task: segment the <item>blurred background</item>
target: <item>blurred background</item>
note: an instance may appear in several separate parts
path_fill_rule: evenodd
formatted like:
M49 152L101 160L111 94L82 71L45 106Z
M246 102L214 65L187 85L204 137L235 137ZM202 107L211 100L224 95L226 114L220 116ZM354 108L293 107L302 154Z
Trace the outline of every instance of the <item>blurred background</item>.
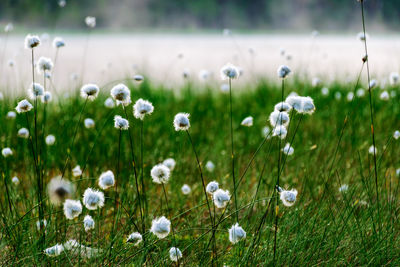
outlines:
M347 32L359 28L360 17L359 6L355 0L213 0L197 0L193 1L183 0L0 0L0 22L12 21L16 24L20 25L50 28L79 29L84 27L83 18L88 15L97 17L97 27L107 29L130 31L163 29L186 30L234 28L238 30L285 30L292 31L317 29L319 30ZM400 0L366 0L366 10L368 18L369 28L382 31L397 31L400 25Z

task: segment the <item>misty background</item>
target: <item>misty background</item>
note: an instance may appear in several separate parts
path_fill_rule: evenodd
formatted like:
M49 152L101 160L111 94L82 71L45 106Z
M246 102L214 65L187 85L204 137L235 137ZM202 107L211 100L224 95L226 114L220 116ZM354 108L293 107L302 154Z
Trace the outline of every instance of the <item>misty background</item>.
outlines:
M167 29L188 31L201 29L208 30L227 28L233 28L237 30L297 31L302 30L306 31L314 29L332 31L349 32L360 28L360 15L359 4L354 0L212 0L199 0L193 1L181 0L63 0L0 0L0 23L12 22L17 25L28 27L36 27L64 29L77 29L84 28L84 17L89 15L97 17L97 28L129 31ZM400 0L365 0L365 6L370 30L390 32L398 30L400 23Z

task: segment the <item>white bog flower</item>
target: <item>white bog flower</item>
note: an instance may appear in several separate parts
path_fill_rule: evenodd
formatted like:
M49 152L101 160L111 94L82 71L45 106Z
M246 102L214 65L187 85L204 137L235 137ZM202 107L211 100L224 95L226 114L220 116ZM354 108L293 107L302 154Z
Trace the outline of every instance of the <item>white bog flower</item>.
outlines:
M167 166L170 170L171 171L173 171L176 165L176 161L172 158L168 158L163 161L163 165Z
M246 117L246 118L242 120L241 124L242 126L251 127L253 124L253 117L251 116L250 116Z
M64 203L64 213L66 218L71 220L77 217L81 214L82 210L82 206L80 201L78 200L76 200L66 199Z
M15 175L12 179L12 183L16 184L14 185L19 185L20 181L18 177L16 176Z
M323 87L321 90L322 95L327 96L329 93L329 89L327 87Z
M46 136L45 140L46 144L50 146L54 144L56 139L55 140L55 136L53 135L50 135Z
M47 221L48 220L44 219L40 221L38 221L40 220L36 221L36 226L38 231L40 231L40 230L43 225L44 230L47 226Z
M184 184L181 189L181 190L184 195L188 195L191 191L191 189L189 185L185 184Z
M91 16L87 16L85 19L85 24L90 28L94 28L96 25L96 18Z
M138 246L142 241L143 240L142 235L138 232L134 232L130 234L127 238L126 242L135 245L133 246Z
M267 126L266 126L262 128L262 136L265 138L269 137L270 132L270 128Z
M277 73L279 78L283 79L287 77L291 72L290 68L289 67L285 65L282 65L278 68Z
M176 262L181 258L182 258L182 253L179 248L173 247L171 247L169 251L169 253L171 261Z
M357 97L359 97L360 98L365 96L365 90L361 88L359 88L356 92Z
M153 104L146 100L141 99L137 100L133 107L133 113L135 117L136 118L142 120L143 120L146 115L151 115L154 110Z
M354 93L353 92L349 92L346 97L347 98L347 102L348 100L349 102L353 100L354 96Z
M340 92L336 92L334 96L336 100L340 100L342 96Z
M74 177L77 177L82 175L82 171L80 167L80 165L75 166L72 170L72 173Z
M277 103L274 107L274 110L282 112L289 112L292 108L293 107L289 104L285 102L281 102Z
M54 48L60 48L65 46L65 44L64 40L60 37L55 37L52 44Z
M167 183L170 177L170 169L166 166L163 164L156 164L151 170L151 176L153 180L153 182L159 184L163 184Z
M55 257L61 255L61 254L64 250L64 248L62 244L57 244L53 246L45 249L43 253L50 257Z
M110 109L115 107L115 104L112 98L111 99L110 97L106 99L104 103L104 105L105 107Z
M213 172L215 168L215 164L211 161L207 161L206 165L205 166L207 170L207 171L212 172Z
M86 84L81 87L81 95L82 97L91 101L92 101L97 98L99 91L99 87L95 84Z
M52 99L52 95L50 91L45 91L43 96L41 98L42 103L49 103Z
M312 98L311 97L295 96L288 96L285 101L286 102L292 106L298 113L305 114L312 114L315 110L315 106Z
M25 48L28 49L32 49L40 45L40 38L36 35L32 35L28 34L25 38Z
M127 130L129 127L129 121L125 119L118 115L117 114L114 118L114 127L120 130Z
M288 155L292 155L294 153L294 149L288 142L282 150L284 154Z
M129 105L131 103L130 92L129 88L125 85L121 83L116 85L111 89L110 94L115 101L116 99L117 105L121 104L125 106Z
M33 83L28 90L28 94L31 99L35 99L40 97L44 95L44 90L43 86L38 83Z
M142 82L144 79L145 78L141 75L137 74L138 75L135 75L134 74L133 79L138 82Z
M28 100L24 99L19 102L18 103L15 109L18 113L24 113L30 111L33 107L32 105Z
M84 226L84 228L86 232L95 228L95 222L91 215L86 215L84 218L83 222Z
M225 83L221 85L220 88L221 92L224 93L228 93L229 91L229 84Z
M285 126L281 125L274 127L272 136L276 136L280 138L280 139L284 139L285 138L287 134L287 130Z
M114 186L115 184L115 177L112 171L111 170L107 170L109 171L104 172L100 175L98 184L101 189L105 190L109 188Z
M238 223L234 224L236 225L232 225L232 227L228 230L229 232L229 239L232 244L234 244L246 238L246 233L241 226L240 227Z
M96 190L91 189L93 188L87 188L84 193L83 198L83 203L87 209L91 210L95 210L104 206L104 200L105 202L104 194L103 192Z
M240 74L238 68L233 65L234 64L228 63L222 67L220 71L222 81L223 80L230 79L234 79L238 78Z
M396 130L393 135L393 138L397 140L400 136L400 131L398 130Z
M373 146L370 146L368 150L369 154L374 155L374 153L377 154L377 148L372 145Z
M64 201L64 200L69 198L73 196L74 190L74 185L69 181L65 179L61 178L61 176L58 176L51 179L47 186L47 190L49 197L50 201L53 205L57 206L61 205Z
M339 192L344 193L344 192L348 191L348 185L347 184L343 184L339 189Z
M280 199L284 205L289 207L294 205L298 193L296 189L289 190L285 190L279 187L278 190L278 191L280 194Z
M171 222L165 217L163 216L159 218L153 219L152 224L150 231L160 239L162 239L166 237L170 232Z
M315 87L320 86L322 82L318 77L314 77L312 80L312 86Z
M221 189L217 189L213 194L213 199L214 203L217 208L224 208L228 203L230 199L230 194L228 190L225 191Z
M377 80L374 79L370 81L369 86L371 89L375 88L378 84Z
M388 101L390 97L388 92L387 91L383 91L380 95L380 99L384 101Z
M84 126L88 129L93 128L95 127L95 123L93 119L89 118L86 118L84 121Z
M399 82L400 78L399 73L395 72L391 72L393 73L390 73L390 78L389 76L390 84L393 86L397 85Z
M38 68L37 69L39 74L42 74L44 72L51 71L51 70L53 67L53 63L51 59L46 57L40 57L37 63Z
M186 113L179 113L175 115L173 123L176 131L185 131L189 129L190 127L190 123L189 118L190 114Z
M286 126L288 125L290 120L288 112L275 110L270 114L269 119L269 120L272 126L274 127L284 125L282 126Z
M219 185L218 182L214 181L210 182L209 182L206 187L206 192L210 194L212 194L218 190L219 189Z
M5 158L9 157L13 155L13 151L8 147L2 149L2 154Z

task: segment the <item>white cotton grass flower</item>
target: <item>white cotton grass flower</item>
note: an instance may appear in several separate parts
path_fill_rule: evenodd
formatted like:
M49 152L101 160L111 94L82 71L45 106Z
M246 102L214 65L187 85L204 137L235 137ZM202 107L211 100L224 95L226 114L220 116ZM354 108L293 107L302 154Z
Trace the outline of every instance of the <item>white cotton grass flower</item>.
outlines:
M53 47L57 49L65 46L65 40L64 42L63 38L59 37L55 37L52 43Z
M7 23L4 28L4 31L7 33L11 32L12 30L13 32L14 27L12 23Z
M287 134L287 130L285 126L281 125L277 125L279 126L274 127L272 136L276 136L280 138L280 139L284 139L285 138Z
M285 102L281 102L277 103L274 107L274 110L284 112L289 112L292 108L293 107L289 104Z
M336 100L340 100L342 96L343 95L339 92L335 92L335 95L334 96Z
M368 150L368 153L372 155L377 154L377 148L372 145L371 145Z
M221 92L224 93L228 93L230 89L229 84L225 83L221 85L220 88Z
M366 32L364 35L364 32L359 32L357 35L357 39L361 41L366 41L364 40L369 39L369 36Z
M44 252L45 255L51 257L56 257L60 255L64 250L64 246L61 244L57 244L53 246L45 249Z
M237 67L230 63L228 63L222 67L220 71L221 78L222 80L231 79L236 79L239 77L240 73Z
M52 95L50 91L45 91L43 96L41 98L42 103L46 103L45 104L49 103L52 99Z
M284 205L288 207L293 206L296 201L296 198L298 193L296 189L289 190L285 190L279 187L278 186L278 191L280 194L280 199Z
M295 96L288 96L285 101L286 102L292 106L298 113L305 114L312 114L315 110L315 106L312 98L311 97Z
M82 171L80 165L76 165L72 170L72 173L74 177L77 177L82 175Z
M67 219L71 220L77 217L81 214L82 210L82 206L80 201L78 200L66 199L63 206L64 210L64 214Z
M83 203L87 209L91 210L95 210L104 206L104 200L105 202L104 194L103 192L96 190L95 190L91 188L87 188L84 193L83 198Z
M107 171L102 173L99 178L98 184L101 189L105 190L114 186L115 184L115 177L112 171L110 170Z
M274 127L279 126L281 125L286 126L288 125L290 120L289 115L288 113L284 111L280 112L280 111L275 110L270 114L269 118L270 124Z
M85 128L90 129L90 128L94 128L95 127L95 123L93 119L89 118L87 118L84 120L84 124Z
M18 177L16 176L15 175L12 179L12 183L15 185L19 185L20 183L20 181Z
M349 188L347 184L343 184L341 187L340 185L339 192L343 193L349 190L347 189Z
M46 57L40 57L37 63L37 70L39 74L41 74L45 72L51 71L53 67L53 63L51 59Z
M171 223L165 216L161 216L163 217L157 218L152 220L152 225L150 231L160 239L167 237L170 232L171 228Z
M87 247L78 243L76 240L72 239L64 243L64 250L72 252L75 256L79 256L78 255L82 258L89 258L87 259L93 258L99 256L102 252L102 250L100 249L95 248Z
M135 245L133 246L138 246L142 241L143 240L142 235L138 232L134 232L132 233L127 237L126 242Z
M135 82L140 82L144 81L144 77L141 75L138 74L133 76L133 80L137 81Z
M171 261L176 262L181 258L182 258L182 253L179 248L173 247L171 247L169 251L169 253Z
M358 88L360 89L357 89L356 93L357 97L359 97L360 98L365 96L365 90L362 88Z
M371 80L369 84L369 88L373 89L374 88L378 85L378 84L377 80L373 79L374 80Z
M43 86L38 83L32 83L28 90L28 94L31 99L33 100L40 97L44 95L44 90Z
M115 101L116 101L117 105L121 104L124 106L126 106L130 104L131 103L130 92L129 88L125 85L121 83L116 85L111 89L110 94Z
M206 192L210 194L212 194L218 190L219 188L219 183L215 181L211 181L213 182L209 182L206 187Z
M270 137L270 131L271 131L269 127L267 126L266 126L262 128L262 136L265 138Z
M24 113L30 111L33 107L33 106L28 100L24 99L19 102L18 103L15 109L18 113Z
M205 81L209 79L211 79L209 78L213 75L212 74L210 71L206 70L201 70L199 73L199 79Z
M97 98L97 97L99 93L99 87L95 84L86 84L81 87L81 97L82 97L91 101L92 101Z
M38 231L40 231L42 225L44 230L47 226L47 221L48 220L44 219L40 221L38 221L40 220L36 221L36 226Z
M327 87L323 87L321 90L321 94L324 96L327 96L329 93L329 89Z
M352 101L354 97L354 93L352 92L348 92L347 96L346 97L348 102Z
M294 151L294 149L288 142L282 150L284 154L289 155L287 156L293 155Z
M133 107L133 113L135 117L136 118L142 120L143 120L146 115L151 115L154 110L153 104L146 100L141 99L137 100Z
M172 158L168 158L164 160L162 164L169 168L171 172L172 171L173 171L176 165L176 161Z
M179 113L175 115L173 123L176 131L185 131L189 129L190 127L190 123L189 118L190 114L186 113Z
M185 195L186 195L190 194L191 190L190 186L186 184L184 184L181 188L182 193Z
M66 6L66 1L64 0L59 0L58 3L59 7L63 8L64 7Z
M232 244L235 244L240 241L246 238L246 233L241 226L237 223L233 225L232 226L228 231L229 233L229 239Z
M316 87L320 86L322 82L318 77L314 77L312 80L312 86L315 87Z
M284 79L291 73L291 71L289 67L285 65L282 65L278 68L277 73L279 78Z
M247 116L249 117L244 118L241 123L242 126L250 127L253 126L253 117L251 116Z
M388 101L390 97L388 92L387 91L383 91L380 95L380 99L384 101Z
M156 164L151 170L151 176L153 180L153 182L159 184L163 184L167 183L170 177L170 169L166 166L163 164Z
M16 117L16 113L14 111L10 111L6 114L6 118L9 119L15 119Z
M207 161L206 164L206 166L205 166L207 170L207 171L212 172L213 172L215 168L215 164L211 161Z
M399 73L395 72L391 72L393 73L390 73L389 80L391 85L394 86L398 84L400 80L400 78Z
M396 130L393 135L393 138L397 140L400 136L400 131L398 130Z
M45 140L46 144L50 146L53 145L54 145L54 144L56 140L55 136L53 135L49 135L47 136L46 136Z
M125 119L118 115L117 114L114 118L114 127L120 130L127 130L129 127L129 121Z
M33 35L29 34L25 37L25 48L28 49L32 49L40 45L40 39L37 35Z
M12 156L13 154L13 150L12 152L11 148L7 147L2 149L2 153L3 157L7 158L8 157Z
M214 203L217 208L222 208L226 207L226 206L230 200L230 194L228 190L225 191L221 189L217 189L213 194L213 199Z
M85 231L87 232L95 228L95 222L91 215L86 215L84 218L83 222Z
M74 185L71 182L64 178L61 178L61 176L58 176L51 179L47 186L47 190L49 197L50 201L53 205L58 206L62 204L65 200L66 199L71 198L74 193L75 189Z
M115 107L115 104L112 98L110 97L106 99L104 103L104 106L107 108L111 109Z
M91 16L87 16L85 19L85 24L90 28L94 28L96 25L96 18Z

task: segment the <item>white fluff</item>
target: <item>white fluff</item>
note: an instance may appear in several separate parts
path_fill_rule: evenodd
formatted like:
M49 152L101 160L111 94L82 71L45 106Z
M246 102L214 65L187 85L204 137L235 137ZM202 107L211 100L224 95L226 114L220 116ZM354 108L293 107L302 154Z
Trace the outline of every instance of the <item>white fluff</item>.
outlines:
M142 120L143 120L146 115L151 115L154 110L153 104L149 102L149 101L141 99L137 100L133 107L133 111L135 118Z
M133 232L135 233L131 233L127 238L126 242L135 245L133 246L138 246L142 241L142 235L138 232Z
M186 113L179 113L174 116L174 121L173 123L176 131L185 131L189 129L190 127L190 123L189 118L190 114Z
M84 193L83 198L83 203L87 209L91 210L95 210L104 206L104 200L105 202L104 194L103 192L96 190L95 190L91 188L87 188Z
M40 45L40 39L37 35L33 35L29 34L25 37L25 48L28 49L32 49Z
M82 97L91 101L92 101L97 98L97 97L99 93L99 87L95 84L86 84L81 87L81 97Z
M104 103L104 106L110 109L115 107L115 104L112 98L110 98L110 97L106 99Z
M82 175L82 171L79 165L75 166L72 170L72 173L74 177L77 177Z
M46 144L50 146L54 144L56 139L55 140L55 136L53 135L50 135L46 136L45 140Z
M234 244L246 238L246 233L241 226L240 227L238 223L234 224L236 225L232 225L232 226L229 230L229 239L232 244Z
M163 163L166 166L171 170L169 171L173 171L176 165L176 161L172 158L168 158L164 160Z
M185 184L184 184L181 189L181 190L184 195L188 195L191 191L191 189L189 185Z
M54 205L58 206L62 204L63 203L65 199L69 198L73 195L74 191L74 186L71 182L64 178L62 180L61 176L58 176L51 179L47 186L47 191L49 196L50 202Z
M19 185L20 183L20 181L18 177L14 176L12 179L12 183L16 184L14 185Z
M212 194L218 190L219 189L219 185L218 182L214 181L210 182L209 182L206 187L206 192L210 194Z
M215 168L215 164L211 161L207 161L206 166L207 171L212 172L213 172Z
M169 253L171 261L176 262L181 258L182 258L182 253L179 248L173 247L171 247L169 251Z
M33 100L37 98L39 98L44 95L44 90L43 86L38 83L32 83L28 90L28 94L31 99Z
M114 186L115 184L115 177L112 171L111 170L107 170L109 171L104 172L100 175L98 184L101 189L105 190L109 188Z
M241 123L242 126L251 127L253 124L253 117L251 116L249 116L244 119L243 120Z
M163 216L159 218L153 219L152 224L150 231L160 239L162 239L169 235L171 228L170 230L171 222L165 217Z
M18 113L22 113L30 111L33 107L31 103L27 100L25 99L18 102L18 103L15 109Z
M163 164L156 164L151 170L151 176L153 180L153 182L159 184L163 184L167 183L170 177L170 169L166 166Z
M238 68L232 64L230 63L228 63L222 67L220 71L221 79L223 80L230 79L234 79L238 78L240 74Z
M90 129L90 128L94 128L95 127L95 123L93 119L89 118L87 118L84 120L84 124L85 128Z
M377 148L372 145L373 146L370 146L368 150L369 154L374 155L374 153L377 154Z
M53 246L45 249L44 252L47 256L51 257L55 257L61 255L61 254L64 250L64 248L62 244L57 244Z
M283 79L287 77L291 72L290 68L288 66L282 65L278 68L277 73L279 78Z
M64 40L60 37L55 37L52 44L54 48L60 48L65 46L65 44Z
M127 130L129 127L129 121L125 119L118 115L117 114L114 118L114 127L120 130Z
M280 194L280 198L282 202L285 206L293 206L296 200L297 195L298 193L296 189L293 189L289 191L288 190L284 190L280 188L278 190Z
M393 138L397 140L400 136L400 131L396 130L393 135Z
M81 214L82 210L82 206L80 201L79 200L75 200L67 199L64 203L64 213L66 218L71 220L77 217Z
M281 125L274 127L272 136L276 136L280 138L280 139L284 139L285 138L287 134L287 130L285 126Z
M221 189L217 189L213 194L213 199L214 203L217 208L223 208L226 206L230 199L230 194L228 190L225 191Z
M95 222L91 216L90 215L86 215L84 218L83 222L84 226L84 228L86 232L95 228Z
M294 149L288 142L282 150L284 153L284 154L288 155L292 155L294 153Z
M269 120L272 126L274 127L284 125L282 126L286 126L288 125L290 120L288 112L275 110L270 114L269 119Z
M125 85L121 83L116 85L111 89L110 94L115 101L116 99L117 105L121 104L124 106L126 106L130 104L131 103L130 92L129 88Z
M12 152L11 148L7 147L2 149L2 154L5 158L9 157L13 155L13 150Z

